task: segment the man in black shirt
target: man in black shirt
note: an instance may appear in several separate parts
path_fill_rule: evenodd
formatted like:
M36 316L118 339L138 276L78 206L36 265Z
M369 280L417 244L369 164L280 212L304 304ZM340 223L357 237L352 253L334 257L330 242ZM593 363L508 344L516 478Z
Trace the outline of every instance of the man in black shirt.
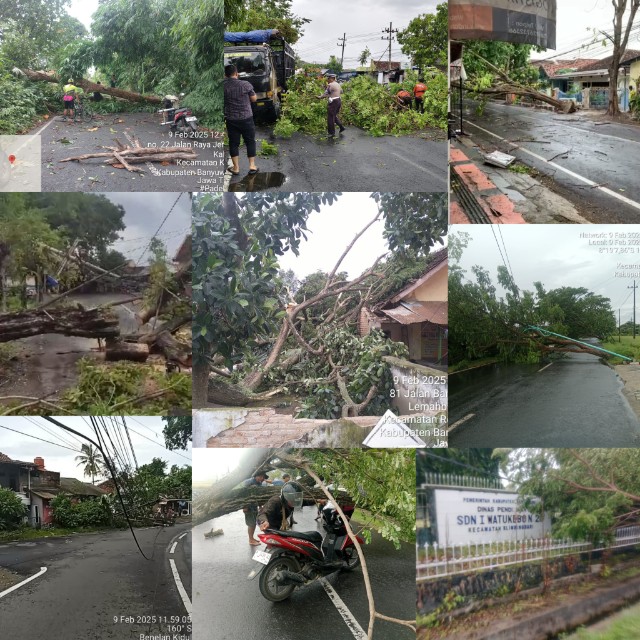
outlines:
M229 149L232 167L228 169L233 175L238 175L240 171L239 164L239 149L241 138L245 141L249 163L249 174L255 174L258 170L255 163L256 152L255 127L251 105L252 102L256 102L257 98L252 86L249 82L239 79L236 66L232 64L225 66L224 97L224 112L229 141Z
M288 482L283 487L280 495L272 496L260 510L257 517L257 524L262 531L267 529L286 530L290 528L291 524L289 520L293 513L295 507L301 508L303 501L303 492L301 486L295 482Z

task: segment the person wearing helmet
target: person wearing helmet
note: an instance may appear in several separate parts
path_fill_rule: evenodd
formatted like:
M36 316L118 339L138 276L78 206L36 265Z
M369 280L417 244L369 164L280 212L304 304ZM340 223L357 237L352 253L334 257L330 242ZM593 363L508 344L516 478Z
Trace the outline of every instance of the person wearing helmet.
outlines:
M267 529L286 530L290 528L289 518L291 517L295 508L301 508L303 501L303 491L301 486L296 482L287 482L281 489L280 495L272 496L260 510L257 517L257 524L262 531Z
M73 84L73 80L69 77L67 84L63 86L64 94L63 99L64 109L63 116L63 120L66 120L68 113L73 120L74 115L75 99L78 92L78 88Z
M335 125L339 125L339 132L341 133L346 129L338 117L339 112L341 108L341 97L342 89L340 85L336 80L336 73L327 73L327 86L324 93L316 98L321 99L328 99L327 117L328 133L328 137L333 138L335 135Z

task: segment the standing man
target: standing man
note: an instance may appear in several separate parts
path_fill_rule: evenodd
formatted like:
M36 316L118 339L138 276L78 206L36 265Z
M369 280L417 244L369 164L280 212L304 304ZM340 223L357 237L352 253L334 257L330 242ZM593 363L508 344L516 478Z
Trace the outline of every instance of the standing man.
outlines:
M258 513L258 505L253 504L243 508L243 511L245 515L245 523L248 528L249 544L253 546L259 546L261 543L257 540L254 537L256 526L256 520ZM253 477L244 480L242 484L246 487L261 486L268 478L268 474L263 471L258 471L254 473Z
M340 134L344 131L345 127L338 117L338 114L341 108L341 97L342 89L340 85L336 80L336 74L332 73L327 73L327 86L324 93L317 98L322 99L328 99L327 119L328 131L328 137L332 139L335 135L335 125L338 124Z
M73 79L69 78L67 84L63 86L64 94L63 99L64 109L63 116L63 120L67 120L67 116L68 114L73 121L74 115L74 109L75 105L74 103L78 89L73 83Z
M419 81L414 85L413 90L414 97L415 101L415 106L416 110L420 113L424 113L424 106L423 102L424 94L427 89L423 78L419 78Z
M229 141L229 150L232 166L228 171L233 175L239 175L240 171L239 164L239 149L241 137L245 142L249 164L249 174L254 174L258 172L255 162L256 152L255 127L251 103L256 102L257 98L252 86L249 82L239 79L237 69L235 65L230 64L225 66L224 97L224 113Z

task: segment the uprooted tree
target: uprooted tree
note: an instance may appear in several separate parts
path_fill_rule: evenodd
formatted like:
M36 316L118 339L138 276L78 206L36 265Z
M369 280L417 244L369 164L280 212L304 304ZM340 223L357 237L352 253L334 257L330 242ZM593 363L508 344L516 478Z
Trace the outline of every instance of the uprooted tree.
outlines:
M361 339L355 330L361 309L421 274L431 259L429 249L446 234L446 197L442 194L372 194L379 210L347 246L330 273L316 274L313 286L302 286L294 296L279 276L278 257L290 250L297 254L309 214L336 201L337 193L287 194L204 195L196 201L193 220L194 254L194 407L202 407L208 402L230 406L245 406L289 389L298 394L307 394L303 414L312 417L350 416L368 412L375 416L386 404L392 379L384 355L406 356L406 347L375 331ZM381 257L359 276L349 281L339 269L346 256L363 234L379 219L384 219L385 238L393 255Z
M368 572L366 553L355 537L356 522L350 523L342 511L342 504L354 504L367 522L357 524L363 526L359 532L368 543L374 528L398 549L402 542L415 542L415 449L365 450L360 449L338 450L248 450L236 469L214 483L211 489L201 492L194 502L194 519L199 523L234 512L251 503L263 504L278 488L257 487L252 489L240 486L243 480L252 476L258 470L295 470L307 505L322 499L330 500L336 507L346 525L348 535L354 543L361 561L369 608L368 638L373 638L375 620L383 619L415 629L415 620L399 620L377 612ZM335 495L327 486L342 487Z

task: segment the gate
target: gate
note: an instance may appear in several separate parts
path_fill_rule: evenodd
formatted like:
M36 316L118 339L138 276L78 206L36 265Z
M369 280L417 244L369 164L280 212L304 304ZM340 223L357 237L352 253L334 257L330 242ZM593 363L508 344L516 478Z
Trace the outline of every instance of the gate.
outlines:
M590 88L590 108L595 109L607 109L608 105L609 97L609 88Z

